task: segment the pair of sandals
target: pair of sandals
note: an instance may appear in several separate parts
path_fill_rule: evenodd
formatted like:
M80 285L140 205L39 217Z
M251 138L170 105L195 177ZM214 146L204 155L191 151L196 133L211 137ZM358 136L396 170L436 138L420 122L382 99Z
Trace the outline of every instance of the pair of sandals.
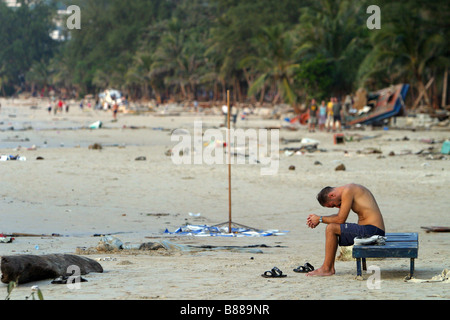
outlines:
M286 277L279 268L275 267L268 271L266 271L260 276L267 278L277 278ZM305 265L297 267L298 268L293 269L294 272L301 273L307 273L314 270L313 266L307 262Z

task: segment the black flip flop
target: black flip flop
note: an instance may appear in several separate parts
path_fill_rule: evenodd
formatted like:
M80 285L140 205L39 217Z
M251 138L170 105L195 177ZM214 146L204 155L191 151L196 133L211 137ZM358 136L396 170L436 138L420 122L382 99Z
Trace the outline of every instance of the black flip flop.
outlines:
M314 270L314 267L310 264L307 261L304 266L300 266L292 270L295 272L300 273L306 273L310 272Z
M266 271L260 276L267 278L272 278L285 277L287 276L283 274L281 270L276 267L275 267L271 269L273 270L267 271Z

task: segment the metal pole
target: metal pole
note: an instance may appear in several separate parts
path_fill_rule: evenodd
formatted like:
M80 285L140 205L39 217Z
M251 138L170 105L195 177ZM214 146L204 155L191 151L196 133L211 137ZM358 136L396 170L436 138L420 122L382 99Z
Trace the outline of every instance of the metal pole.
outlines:
M231 147L230 126L230 119L231 115L230 100L230 93L228 89L227 94L227 115L228 137L227 141L228 155L228 175L229 207L229 233L232 233L231 224L232 224L232 220L231 199Z

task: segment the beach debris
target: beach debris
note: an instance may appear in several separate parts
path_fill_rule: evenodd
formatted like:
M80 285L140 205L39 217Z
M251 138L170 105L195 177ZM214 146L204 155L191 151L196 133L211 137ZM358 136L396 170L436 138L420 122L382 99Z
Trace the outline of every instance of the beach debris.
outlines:
M323 164L319 161L315 161L314 164L315 165L321 165Z
M275 236L284 235L287 231L271 230L256 230L245 226L241 227L232 228L232 233L228 233L228 227L226 226L220 227L216 226L200 225L193 225L187 224L184 226L180 227L173 232L169 232L167 228L164 233L168 234L172 234L194 236L211 236L234 237L256 237Z
M3 256L1 259L1 270L2 274L1 281L8 284L11 280L20 284L29 282L43 280L52 278L54 279L60 276L69 276L71 275L70 271L73 266L79 267L79 274L84 275L92 272L103 273L103 268L99 263L93 260L88 258L70 254L27 255L21 255Z
M295 166L294 165L290 165L292 166L289 166L289 170L294 171L295 170Z
M22 161L26 161L26 157L17 155L16 156L10 155L1 155L0 157L0 161L8 161L13 160Z
M117 261L117 258L107 257L103 257L95 259L97 261Z
M97 247L97 250L102 251L108 251L115 250L113 249L119 250L123 249L123 243L121 240L114 236L110 235L105 235L107 236L102 236Z
M35 160L43 160L45 159L41 156L39 156L35 158L37 159Z
M383 152L380 149L376 148L365 148L362 150L357 150L356 154L380 154Z
M14 238L3 234L0 234L0 243L10 243L14 240L15 240Z
M442 145L441 152L443 154L445 154L450 155L450 140L446 140L448 141L444 141Z
M333 138L334 144L343 144L345 143L344 134L340 133L337 133L333 135Z
M450 273L449 269L444 269L439 275L435 276L430 279L419 279L407 277L403 280L406 282L421 283L431 283L435 282L440 283L450 283Z
M345 171L346 169L345 165L343 164L339 164L335 169L335 171Z
M89 129L98 129L102 127L103 123L101 121L97 121L89 125Z
M136 158L135 157L135 161L145 161L146 159L146 157L144 156L140 156Z
M429 226L431 227L422 226L421 228L426 230L427 233L434 232L450 232L450 227L438 226Z
M188 212L189 216L194 217L200 217L201 215L201 213L195 213L189 212L189 214Z
M105 250L106 247L86 248L77 247L77 254L95 254L105 252L123 252L131 250L130 252L149 251L168 253L173 252L193 252L223 250L236 252L259 253L264 253L260 248L268 248L269 246L263 244L261 245L233 246L219 246L205 245L197 246L180 244L165 240L160 240L153 242L148 242L137 244L124 243L118 247L113 248L112 246L108 247L110 249ZM114 261L113 258L106 257L108 258L100 258L96 261Z
M101 144L99 143L95 143L93 144L88 146L88 149L91 150L101 150L103 148Z
M89 281L85 279L78 275L74 275L76 276L61 276L54 279L51 283L52 284L62 284L73 283L85 282Z

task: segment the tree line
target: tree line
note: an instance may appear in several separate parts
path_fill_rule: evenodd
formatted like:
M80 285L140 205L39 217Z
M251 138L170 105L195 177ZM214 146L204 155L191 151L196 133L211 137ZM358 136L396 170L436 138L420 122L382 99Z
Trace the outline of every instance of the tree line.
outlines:
M422 0L372 1L360 0L135 0L68 0L64 1L38 0L20 0L24 5L17 8L9 8L0 1L0 95L11 95L23 90L44 90L51 87L85 95L113 87L125 91L132 99L183 100L224 100L228 89L234 101L255 103L259 102L299 104L314 98L318 100L333 96L343 96L363 87L370 91L399 83L411 84L409 99L414 99L427 87L424 101L431 106L440 107L444 80L449 63L449 1L437 2ZM81 29L63 30L67 36L63 41L52 40L48 35L54 27L56 9L76 4L81 10ZM367 6L376 4L381 10L381 29L367 28Z

